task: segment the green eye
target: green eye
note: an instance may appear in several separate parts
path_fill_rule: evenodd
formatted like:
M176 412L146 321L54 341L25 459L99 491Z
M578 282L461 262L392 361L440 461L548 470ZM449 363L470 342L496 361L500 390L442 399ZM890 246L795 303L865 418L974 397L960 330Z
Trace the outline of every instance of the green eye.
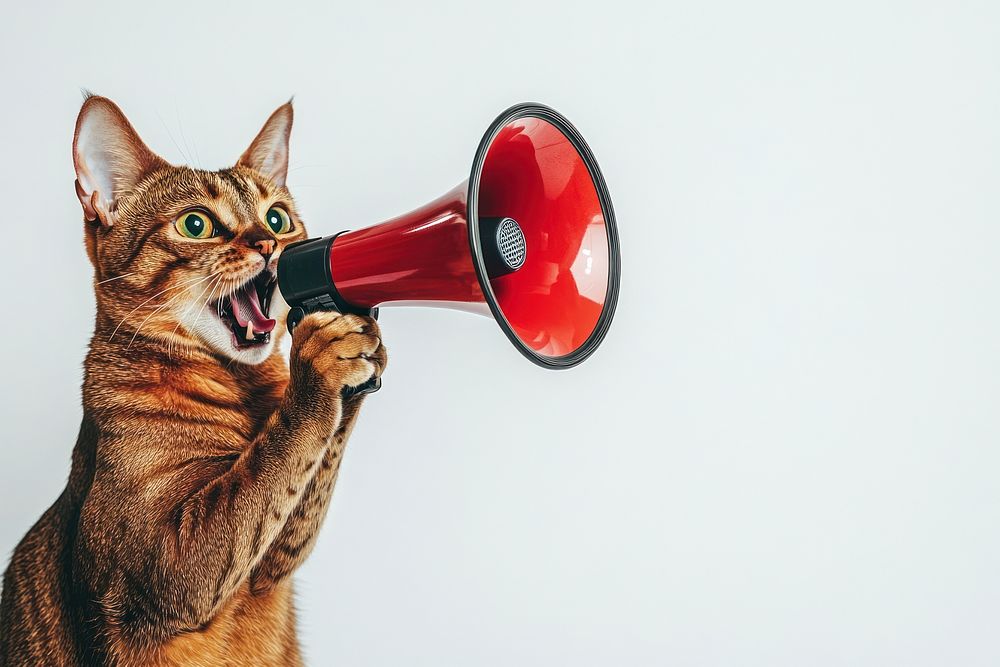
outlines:
M275 206L269 209L265 217L267 226L276 234L286 234L292 231L292 223L288 214L283 208Z
M180 234L186 237L194 239L206 239L215 236L215 226L209 216L204 213L197 211L190 211L181 215L175 222L175 227Z

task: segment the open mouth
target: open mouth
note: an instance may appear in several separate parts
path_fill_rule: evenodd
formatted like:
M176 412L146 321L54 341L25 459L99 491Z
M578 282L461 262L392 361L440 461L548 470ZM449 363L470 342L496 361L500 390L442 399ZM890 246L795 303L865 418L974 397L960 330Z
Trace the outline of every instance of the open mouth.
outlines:
M234 347L243 348L265 345L270 341L270 335L277 322L267 316L277 282L276 275L265 270L236 289L233 294L222 298L217 304L217 310L223 323L228 325L233 335Z

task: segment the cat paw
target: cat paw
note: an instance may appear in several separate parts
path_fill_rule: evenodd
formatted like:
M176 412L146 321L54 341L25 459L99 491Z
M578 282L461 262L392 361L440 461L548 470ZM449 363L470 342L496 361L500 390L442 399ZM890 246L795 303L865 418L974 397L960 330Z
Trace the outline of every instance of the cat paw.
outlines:
M354 314L343 314L333 311L323 311L306 315L294 329L291 356L292 382L321 383L326 390L339 393L343 388L361 385L370 379L381 375L387 363L387 352L382 344L379 326L373 318ZM320 387L310 387L314 391Z

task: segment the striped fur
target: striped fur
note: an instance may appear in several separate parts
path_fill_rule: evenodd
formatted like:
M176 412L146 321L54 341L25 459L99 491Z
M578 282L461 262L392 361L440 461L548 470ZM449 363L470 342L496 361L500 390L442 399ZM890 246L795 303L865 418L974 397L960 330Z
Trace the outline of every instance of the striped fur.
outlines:
M363 399L341 400L340 390L382 372L387 358L376 323L368 318L330 313L311 315L296 329L289 366L273 342L260 360L229 353L199 336L194 313L223 291L242 283L266 261L276 262L282 248L307 234L283 180L266 161L284 126L285 160L292 107L279 108L236 167L213 172L171 166L151 155L111 101L91 97L83 106L100 105L138 156L134 181L116 193L89 193L82 184L87 251L95 267L96 323L85 365L83 392L84 413L66 489L17 546L4 577L0 616L0 665L300 665L290 576L310 553L329 503L344 448ZM172 226L178 214L192 205L211 210L232 235L203 242L182 238ZM268 261L253 247L257 240L275 238L261 220L265 210L277 202L287 209L298 231L276 241L278 250ZM282 332L285 306L275 303L270 316L280 318L275 334Z

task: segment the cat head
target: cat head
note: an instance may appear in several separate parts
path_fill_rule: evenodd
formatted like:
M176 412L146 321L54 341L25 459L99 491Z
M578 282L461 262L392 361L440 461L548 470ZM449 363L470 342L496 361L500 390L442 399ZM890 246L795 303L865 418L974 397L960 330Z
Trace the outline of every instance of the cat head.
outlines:
M166 342L168 348L199 347L247 365L260 363L272 353L288 309L276 287L276 264L284 247L307 236L285 183L288 166L288 143L294 114L290 103L277 108L233 168L211 171L171 165L148 149L120 109L106 97L88 96L77 119L73 148L77 194L84 211L87 252L94 266L98 314L97 335L129 344L138 337Z

